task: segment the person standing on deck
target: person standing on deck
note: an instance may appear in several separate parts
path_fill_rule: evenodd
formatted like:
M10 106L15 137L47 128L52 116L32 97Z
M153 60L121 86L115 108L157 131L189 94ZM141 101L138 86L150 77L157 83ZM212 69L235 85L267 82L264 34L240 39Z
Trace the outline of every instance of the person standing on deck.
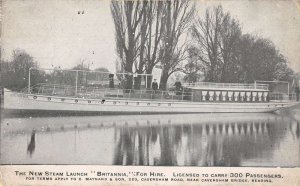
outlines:
M300 92L299 85L296 85L295 90L296 96L296 100L299 101L299 94Z
M109 88L114 88L114 74L109 74Z
M174 85L175 87L175 91L176 95L181 95L182 93L182 86L181 82L177 79L177 80Z
M153 83L152 81L152 88L154 91L158 90L158 82L157 84L156 80L155 78Z

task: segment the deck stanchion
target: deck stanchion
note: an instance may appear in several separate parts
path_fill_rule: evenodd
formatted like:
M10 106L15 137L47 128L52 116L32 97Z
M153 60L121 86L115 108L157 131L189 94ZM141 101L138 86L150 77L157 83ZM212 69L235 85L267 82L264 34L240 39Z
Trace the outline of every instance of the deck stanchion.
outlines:
M75 95L77 98L77 94L78 82L78 69L76 72L76 80L75 91Z
M148 88L147 85L148 85L147 82L148 76L146 74L146 81L145 79L146 85L146 90Z

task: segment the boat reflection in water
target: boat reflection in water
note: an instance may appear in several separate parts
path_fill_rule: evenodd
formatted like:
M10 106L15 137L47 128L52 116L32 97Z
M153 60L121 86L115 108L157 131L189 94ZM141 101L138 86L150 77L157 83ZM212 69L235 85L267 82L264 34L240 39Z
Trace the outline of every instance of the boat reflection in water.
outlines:
M2 121L1 130L1 164L89 164L112 165L163 165L186 166L300 166L300 123L287 117L270 114L187 114L185 115L146 115L71 117L23 118L7 118Z

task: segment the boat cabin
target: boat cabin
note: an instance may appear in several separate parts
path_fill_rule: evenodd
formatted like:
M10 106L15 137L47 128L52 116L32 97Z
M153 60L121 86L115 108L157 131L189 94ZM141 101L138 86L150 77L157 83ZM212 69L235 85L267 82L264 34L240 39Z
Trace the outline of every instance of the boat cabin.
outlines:
M200 82L192 83L184 84L185 89L187 89L192 92L193 96L193 101L198 102L209 101L213 101L246 102L268 102L269 89L267 84L256 84L258 83L250 84L228 83L220 83Z

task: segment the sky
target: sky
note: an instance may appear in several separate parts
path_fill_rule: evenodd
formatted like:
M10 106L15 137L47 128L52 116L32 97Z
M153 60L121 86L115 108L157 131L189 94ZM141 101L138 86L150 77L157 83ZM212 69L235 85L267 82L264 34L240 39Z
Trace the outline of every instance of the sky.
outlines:
M114 27L112 19L108 0L4 0L2 7L2 57L5 61L11 59L12 51L16 49L24 50L32 56L42 68L51 68L60 66L62 68L70 68L78 64L82 61L92 69L100 67L105 67L114 73L116 57L114 34ZM281 52L286 56L290 63L290 67L297 72L300 72L300 5L292 0L257 1L253 0L246 1L230 0L211 0L209 1L201 0L196 1L199 16L203 16L206 8L221 4L223 7L224 11L229 11L233 17L237 18L241 24L243 29L243 33L251 33L272 40Z

